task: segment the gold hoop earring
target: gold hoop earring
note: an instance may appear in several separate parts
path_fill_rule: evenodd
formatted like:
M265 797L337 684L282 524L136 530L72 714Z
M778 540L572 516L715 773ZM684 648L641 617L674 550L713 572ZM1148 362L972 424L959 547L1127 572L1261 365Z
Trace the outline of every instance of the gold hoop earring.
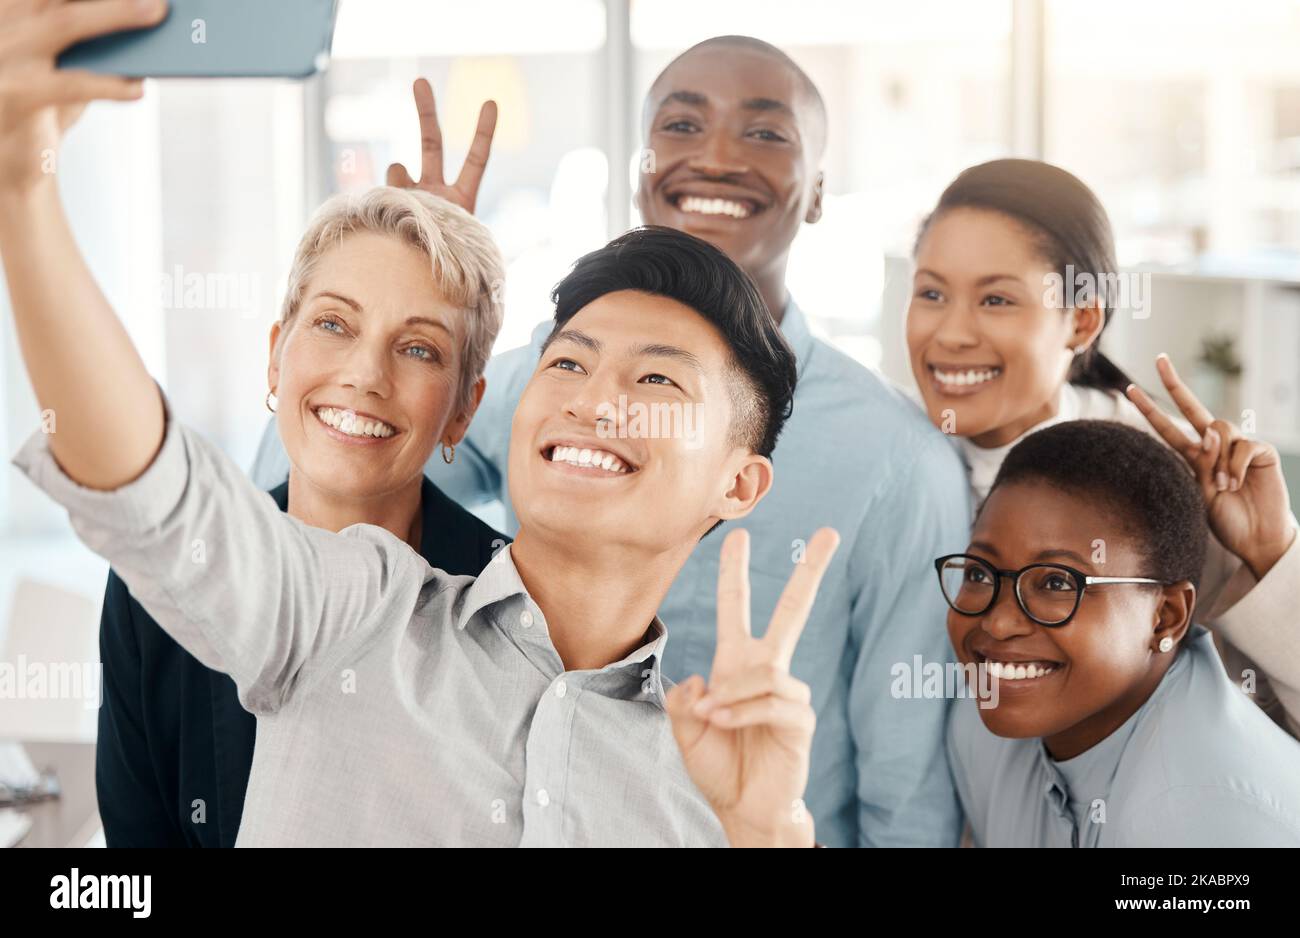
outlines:
M275 406L272 405L272 400L274 396L274 391L268 391L264 403L267 410L273 414L276 413Z
M455 446L443 443L441 453L443 461L447 464L451 464L454 460L455 450Z

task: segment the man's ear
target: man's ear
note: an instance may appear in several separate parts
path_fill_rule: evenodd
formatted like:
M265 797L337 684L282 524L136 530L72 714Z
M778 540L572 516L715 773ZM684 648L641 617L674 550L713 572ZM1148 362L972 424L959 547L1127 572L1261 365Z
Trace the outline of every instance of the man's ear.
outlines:
M805 218L805 223L812 224L820 220L823 208L824 176L824 172L820 170L814 183L813 199Z
M723 522L748 516L770 489L774 480L774 472L771 461L765 457L750 453L745 456L732 477L730 486L721 499L712 515Z
M639 215L639 220L641 224L645 224L647 216L646 206L650 196L649 188L642 175L639 174L636 188L633 194L633 203Z
M1098 301L1088 305L1074 308L1074 328L1069 341L1070 347L1079 352L1091 347L1098 339L1106 323L1104 309Z
M1191 625L1196 602L1196 588L1190 581L1182 582L1163 587L1161 601L1156 612L1152 646L1157 648L1161 640L1167 637L1171 639L1175 646L1184 638Z
M462 412L455 416L447 425L442 438L442 442L454 446L459 444L467 431L468 427L482 400L486 386L486 378L481 376L475 383L471 390L470 398Z
M268 366L268 389L273 392L278 387L280 375L279 356L279 343L283 334L282 324L278 321L271 326L269 337Z

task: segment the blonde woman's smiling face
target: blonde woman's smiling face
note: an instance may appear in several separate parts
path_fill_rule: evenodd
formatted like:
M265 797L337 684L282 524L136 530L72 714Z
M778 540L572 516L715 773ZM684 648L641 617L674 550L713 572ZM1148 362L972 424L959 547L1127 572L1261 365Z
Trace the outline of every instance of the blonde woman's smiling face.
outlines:
M1067 377L1076 346L1093 340L1077 330L1075 312L1046 307L1049 278L1054 271L1033 231L1009 216L985 209L953 208L934 219L918 244L906 331L911 365L931 420L946 431L970 438L980 446L1003 446L1055 414L1060 389Z
M458 441L469 421L456 402L462 355L464 314L442 297L425 253L391 235L359 232L348 235L322 255L304 290L302 303L290 324L273 327L269 382L276 392L278 428L293 467L317 489L346 497L374 497L393 492L419 478L433 449L441 440Z

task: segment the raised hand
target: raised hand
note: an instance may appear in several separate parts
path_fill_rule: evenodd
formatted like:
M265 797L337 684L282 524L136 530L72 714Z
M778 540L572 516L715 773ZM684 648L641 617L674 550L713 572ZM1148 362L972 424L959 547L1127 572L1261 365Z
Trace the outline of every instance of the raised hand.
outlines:
M1215 417L1181 380L1167 355L1157 357L1157 369L1172 399L1200 437L1193 440L1161 410L1147 393L1132 384L1126 394L1162 438L1185 459L1196 475L1207 505L1210 528L1223 546L1243 560L1258 579L1263 577L1289 548L1296 535L1289 504L1289 496L1278 452L1271 444L1246 438L1235 425Z
M667 696L668 713L687 771L718 816L732 846L813 846L813 822L803 805L815 719L808 686L789 674L792 655L814 602L819 583L840 541L834 529L824 528L816 532L782 593L765 635L755 639L750 632L749 539L743 528L731 532L722 545L717 594L717 646L708 685L698 675L673 688Z
M395 163L388 167L386 185L401 188L418 188L453 202L472 214L475 210L477 194L488 159L498 115L496 102L489 100L482 105L476 132L459 175L454 183L448 185L444 180L443 143L432 86L421 77L414 82L413 90L420 126L422 146L422 166L419 182L413 181L403 164Z
M50 164L64 132L76 121L86 104L93 100L132 100L142 96L141 81L77 70L57 69L57 56L70 45L102 34L154 25L164 17L168 5L162 0L139 2L135 0L0 0L0 191L20 191L50 176Z

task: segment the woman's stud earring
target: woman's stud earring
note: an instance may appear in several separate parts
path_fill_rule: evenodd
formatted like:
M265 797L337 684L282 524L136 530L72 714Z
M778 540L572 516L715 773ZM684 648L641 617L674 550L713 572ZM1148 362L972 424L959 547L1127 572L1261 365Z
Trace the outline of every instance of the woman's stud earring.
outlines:
M1174 644L1172 638L1166 636L1161 639L1159 643L1159 651L1163 653L1169 652L1172 648Z
M441 452L442 458L445 463L450 464L454 461L455 447L456 446L443 443Z
M275 400L273 391L268 391L264 402L267 410L274 414L276 411L276 406L279 402L272 403Z

